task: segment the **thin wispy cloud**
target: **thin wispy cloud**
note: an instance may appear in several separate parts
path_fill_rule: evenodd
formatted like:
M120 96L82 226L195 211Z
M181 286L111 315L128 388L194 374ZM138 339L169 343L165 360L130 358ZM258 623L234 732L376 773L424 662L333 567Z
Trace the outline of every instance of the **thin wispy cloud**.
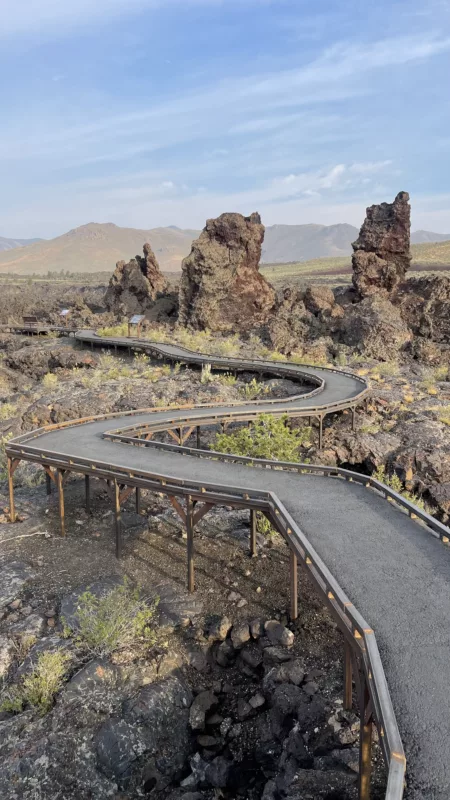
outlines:
M0 30L0 70L9 76L1 91L0 164L3 191L0 201L1 233L18 236L51 236L92 218L145 228L165 224L201 226L205 218L223 210L262 210L268 221L320 221L338 207L355 216L342 221L357 223L367 203L390 198L401 188L437 199L446 192L445 177L441 164L450 117L445 101L450 60L450 20L445 8L418 22L419 0L390 3L367 23L345 4L337 4L331 17L327 0L317 0L314 7L305 0L106 0L60 3L55 0L3 0ZM438 209L422 206L427 222ZM299 46L295 33L311 31ZM47 35L54 37L52 47L41 47Z

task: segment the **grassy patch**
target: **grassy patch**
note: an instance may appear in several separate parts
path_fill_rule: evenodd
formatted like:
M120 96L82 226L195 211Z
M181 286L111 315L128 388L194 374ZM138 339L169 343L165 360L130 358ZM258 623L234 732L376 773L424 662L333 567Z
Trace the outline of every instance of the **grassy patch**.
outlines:
M42 385L47 389L51 389L55 388L58 384L58 378L56 374L52 373L48 373L46 374L45 374L42 380Z
M17 713L27 706L31 706L43 714L47 713L51 708L56 694L62 687L70 659L67 653L59 650L55 652L44 652L38 658L36 666L30 674L25 676L20 684L14 686L5 692L0 704L0 710Z
M102 657L140 643L149 645L154 643L156 639L154 619L158 601L148 604L142 596L139 588L131 588L126 578L122 584L114 588L100 599L88 591L82 594L75 615L77 622L77 629L73 630L64 621L64 631L66 636L73 636L78 646L89 653Z
M399 494L407 500L415 505L422 510L426 510L425 503L421 498L405 489L400 479L396 473L389 475L387 473L384 465L380 465L372 475L373 478L379 481Z
M0 407L0 420L5 420L9 419L15 415L17 410L16 406L10 403L3 403Z

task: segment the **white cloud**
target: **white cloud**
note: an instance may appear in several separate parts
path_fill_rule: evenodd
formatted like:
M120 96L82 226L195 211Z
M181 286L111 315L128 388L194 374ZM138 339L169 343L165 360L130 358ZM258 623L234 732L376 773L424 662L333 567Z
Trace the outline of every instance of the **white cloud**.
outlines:
M76 27L90 27L98 22L103 23L105 19L129 15L146 9L155 10L170 5L183 7L206 5L210 6L223 4L225 0L96 0L25 0L1 0L0 7L1 22L0 27L0 38L7 38L27 34L59 37ZM269 0L245 0L248 3L263 3ZM229 3L238 0L226 0Z

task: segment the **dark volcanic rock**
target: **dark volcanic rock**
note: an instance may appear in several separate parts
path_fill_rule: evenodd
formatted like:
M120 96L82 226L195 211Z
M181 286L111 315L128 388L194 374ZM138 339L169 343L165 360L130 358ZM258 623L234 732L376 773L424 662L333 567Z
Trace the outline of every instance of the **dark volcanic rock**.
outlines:
M164 293L168 287L167 281L162 274L155 256L151 248L150 244L146 243L143 249L144 257L137 256L127 263L123 261L117 262L116 268L111 278L104 300L108 309L119 315L126 315L142 313L153 307L155 301L159 295Z
M366 217L357 240L352 245L354 252L352 259L353 273L353 283L360 296L364 297L382 291L389 293L402 281L410 265L411 258L410 249L410 213L409 196L407 192L400 192L393 203L383 203L366 208Z
M411 278L403 283L393 299L394 303L399 306L402 317L416 335L440 343L450 343L450 280L448 276L435 275L427 277Z
M347 308L345 317L341 322L342 338L344 343L354 348L367 357L379 360L389 360L398 358L399 353L410 340L412 336L398 309L386 298L378 296L366 297L362 302Z
M183 260L179 299L179 324L203 330L239 332L260 326L266 322L275 304L275 292L258 271L264 232L259 215L255 213L248 218L236 213L226 213L215 219L209 219L199 238L193 242L191 254Z

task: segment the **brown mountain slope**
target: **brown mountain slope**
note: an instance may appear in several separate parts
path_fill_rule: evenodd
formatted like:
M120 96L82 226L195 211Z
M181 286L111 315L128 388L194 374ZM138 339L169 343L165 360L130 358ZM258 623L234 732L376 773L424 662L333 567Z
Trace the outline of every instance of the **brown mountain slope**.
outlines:
M43 240L38 238L24 239L16 239L4 237L0 236L0 252L6 251L20 247L26 246Z
M124 259L128 260L136 254L142 254L143 244L149 240L162 269L166 271L180 271L182 259L189 253L192 240L198 236L199 232L194 230L182 230L175 228L158 228L146 230L119 227L111 223L102 224L90 223L72 230L58 238L38 242L29 246L0 253L0 273L8 272L18 274L44 274L49 271L56 272L67 270L71 272L86 272L113 271L117 261Z
M127 261L137 254L141 255L143 244L149 241L163 271L180 272L183 258L189 254L192 241L199 235L199 231L168 227L145 230L119 227L111 223L100 224L88 223L52 240L39 240L34 244L0 253L0 273L28 274L66 271L82 273L113 272L116 262L123 259ZM276 225L266 227L262 256L262 264L285 264L289 262L302 262L339 256L349 258L352 252L351 243L357 238L358 230L351 225L341 224L327 226L306 224L302 225ZM450 263L450 241L429 242L412 246L414 261ZM429 232L419 231L418 238L440 236Z

